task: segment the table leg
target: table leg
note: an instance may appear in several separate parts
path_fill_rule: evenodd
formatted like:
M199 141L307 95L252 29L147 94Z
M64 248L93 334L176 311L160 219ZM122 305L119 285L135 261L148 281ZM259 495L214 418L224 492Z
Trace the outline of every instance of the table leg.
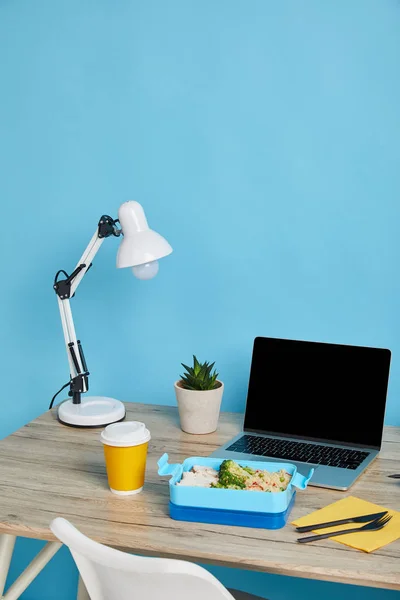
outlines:
M78 587L77 600L90 600L90 598L82 579L80 575L79 576Z
M15 543L17 537L9 534L1 534L0 537L0 598L2 598L10 565Z
M61 548L62 544L58 542L48 542L44 547L31 562L22 573L8 589L6 593L2 596L2 600L17 600L35 578L43 569L60 548Z

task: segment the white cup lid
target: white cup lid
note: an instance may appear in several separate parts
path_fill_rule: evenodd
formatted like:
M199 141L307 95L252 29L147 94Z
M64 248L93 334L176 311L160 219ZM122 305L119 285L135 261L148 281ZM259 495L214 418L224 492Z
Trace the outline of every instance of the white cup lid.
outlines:
M144 423L135 421L124 421L126 422L115 423L107 426L101 434L101 440L103 444L120 447L126 447L139 445L148 442L150 439L150 433Z

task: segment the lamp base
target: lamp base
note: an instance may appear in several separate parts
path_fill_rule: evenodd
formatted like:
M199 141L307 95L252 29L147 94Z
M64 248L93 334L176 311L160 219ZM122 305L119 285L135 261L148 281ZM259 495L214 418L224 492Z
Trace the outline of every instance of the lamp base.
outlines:
M60 404L58 410L58 417L61 422L68 425L79 427L98 427L105 426L112 423L120 421L125 417L125 406L121 401L106 397L95 396L83 398L80 404L73 404L72 400L67 400Z

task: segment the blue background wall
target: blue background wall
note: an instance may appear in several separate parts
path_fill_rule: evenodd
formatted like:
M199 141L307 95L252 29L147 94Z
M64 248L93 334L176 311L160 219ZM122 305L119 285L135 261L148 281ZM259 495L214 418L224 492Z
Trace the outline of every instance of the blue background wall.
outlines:
M104 211L115 216L120 202L135 198L144 205L151 225L167 236L176 252L162 263L157 279L139 283L127 272L114 269L117 241L108 239L72 306L92 373L91 391L134 401L174 404L172 383L194 351L201 358L216 360L226 387L224 409L243 410L252 343L256 334L390 347L394 352L386 423L400 425L399 259L400 7L398 0L281 0L162 1L112 0L3 0L0 5L0 193L2 214L1 259L3 289L0 298L2 352L3 408L0 435L4 436L45 410L54 391L69 378L56 302L51 286L56 269L72 270ZM352 587L217 570L223 580L277 599L301 596L356 597ZM63 550L23 597L68 600L73 597L74 570L68 554ZM41 544L20 540L11 573L13 578ZM364 589L365 600L394 597L394 593Z

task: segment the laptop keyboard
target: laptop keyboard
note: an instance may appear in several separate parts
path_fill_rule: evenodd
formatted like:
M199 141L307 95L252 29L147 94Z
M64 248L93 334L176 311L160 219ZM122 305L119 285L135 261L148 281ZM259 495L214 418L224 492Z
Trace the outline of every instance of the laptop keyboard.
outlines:
M233 443L227 450L233 452L243 453L281 459L285 461L292 461L309 463L341 468L356 470L369 454L368 452L307 443L281 439L257 436L244 435Z

